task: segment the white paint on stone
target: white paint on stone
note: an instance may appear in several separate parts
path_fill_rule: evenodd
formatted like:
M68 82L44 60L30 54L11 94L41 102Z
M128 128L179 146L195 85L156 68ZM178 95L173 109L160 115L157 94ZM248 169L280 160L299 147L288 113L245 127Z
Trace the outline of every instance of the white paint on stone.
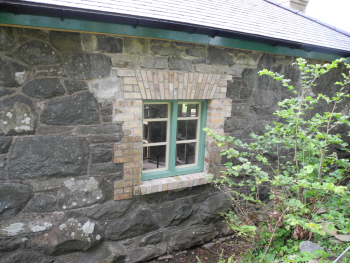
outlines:
M20 125L22 126L15 127L15 129L17 132L20 131L27 131L31 130L31 127L30 126Z
M120 98L121 94L120 89L121 91L121 82L119 77L114 77L112 78L105 79L90 81L89 84L89 89L95 96L99 102L104 101L113 101L113 103L116 99Z
M75 202L73 202L72 205L75 206L78 204Z
M32 120L28 117L24 118L22 121L22 123L29 124L30 124L30 120ZM23 115L26 116L26 115L27 114Z
M26 72L24 71L22 72L16 72L15 75L15 80L21 85L25 83L26 79L26 74L25 74Z
M36 225L34 226L30 229L34 232L38 232L42 231L46 229L44 226Z
M66 227L66 224L61 224L59 227L59 228L61 231L65 229L66 229L67 225Z
M75 236L75 232L72 232L71 235L72 238L76 237Z
M95 224L89 221L87 221L82 227L83 232L86 234L91 234L93 233Z
M23 228L24 224L22 223L14 223L12 224L11 224L3 229L8 235L13 236L19 233Z
M99 236L98 234L96 237L96 240L100 240L101 238L100 234Z
M13 113L9 112L5 115L11 119L12 118L12 114Z

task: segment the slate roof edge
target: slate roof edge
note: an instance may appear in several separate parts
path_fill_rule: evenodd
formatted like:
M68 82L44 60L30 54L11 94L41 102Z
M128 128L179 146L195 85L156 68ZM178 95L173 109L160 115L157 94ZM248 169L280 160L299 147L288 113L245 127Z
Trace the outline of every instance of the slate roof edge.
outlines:
M163 23L168 24L179 25L183 25L192 27L197 28L201 28L205 30L210 30L218 32L232 34L244 39L247 37L251 37L256 39L252 41L259 41L276 42L276 45L291 45L295 48L301 49L307 51L314 51L320 49L322 50L318 52L323 52L333 54L343 54L340 56L348 56L350 50L340 49L328 47L320 45L309 44L302 42L292 41L284 39L278 38L274 38L262 35L255 34L238 31L224 30L226 29L203 26L189 23L175 22L171 20L159 19L154 19L147 17L130 15L126 15L121 13L113 13L97 11L91 12L91 10L87 10L78 8L73 8L64 6L48 4L36 3L18 0L0 0L0 5L3 4L12 6L37 7L37 10L41 10L41 8L45 8L53 10L60 11L61 20L63 21L65 17L64 11L69 11L78 13L83 14L94 14L104 16L108 16L112 17L121 18L133 19L141 21L151 21ZM287 9L294 13L298 13L298 11L287 7ZM303 48L302 46L309 47L314 47L311 50ZM271 3L274 1L268 0L263 0ZM280 4L274 2L277 6ZM9 12L15 12L17 11L13 10ZM109 19L104 21L110 21Z
M264 1L277 6L284 9L294 13L305 18L317 23L331 29L336 31L349 37L350 37L350 33L334 26L319 20L315 18L297 10L286 6L273 0L264 0Z

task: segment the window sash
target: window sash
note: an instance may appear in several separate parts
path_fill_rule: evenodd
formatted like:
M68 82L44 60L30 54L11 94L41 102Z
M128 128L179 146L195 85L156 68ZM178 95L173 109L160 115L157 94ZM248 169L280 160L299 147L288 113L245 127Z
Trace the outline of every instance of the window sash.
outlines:
M204 165L205 132L202 130L205 126L207 107L207 101L199 100L179 100L173 101L171 100L167 101L161 100L163 101L144 101L143 104L168 104L167 133L167 142L153 143L147 144L147 146L167 145L166 164L167 168L148 170L142 171L142 180L149 180L153 179L173 176L198 172L202 172ZM195 163L175 166L176 156L176 145L184 143L190 143L192 142L196 142L195 157ZM198 120L197 125L196 139L184 140L177 140L177 120ZM177 117L177 109L179 103L187 103L191 104L195 103L199 103L199 113L198 117ZM165 118L155 119L143 119L143 121L164 121Z

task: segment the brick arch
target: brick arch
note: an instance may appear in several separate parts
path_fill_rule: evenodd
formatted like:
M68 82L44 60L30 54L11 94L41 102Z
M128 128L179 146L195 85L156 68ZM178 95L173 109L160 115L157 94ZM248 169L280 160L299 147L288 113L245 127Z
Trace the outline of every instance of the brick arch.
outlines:
M216 176L220 174L221 163L220 150L217 148L214 140L207 136L205 144L205 149L204 172L181 176L158 179L142 182L141 180L142 166L142 100L176 100L181 99L192 100L208 100L208 104L206 126L219 134L223 134L224 118L230 116L232 100L226 99L227 85L227 81L232 79L231 75L219 74L210 74L175 71L153 70L117 70L117 76L121 77L122 89L122 98L116 101L115 108L114 122L122 121L124 134L122 141L114 145L114 163L123 163L124 179L114 183L114 200L120 200L130 198L134 195L140 195L163 191L183 188L208 183L206 176L213 173Z

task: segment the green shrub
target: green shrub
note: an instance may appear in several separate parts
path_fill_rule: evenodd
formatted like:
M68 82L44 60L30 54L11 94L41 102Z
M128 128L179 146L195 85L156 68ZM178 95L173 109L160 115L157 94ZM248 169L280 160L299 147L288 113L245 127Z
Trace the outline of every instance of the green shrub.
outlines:
M234 205L234 210L226 215L227 221L232 229L236 230L237 234L255 237L257 242L263 242L266 246L273 237L276 250L282 256L289 253L293 254L295 243L288 245L285 241L293 237L297 240L305 240L310 239L315 235L327 235L322 227L326 224L329 231L336 229L341 233L350 233L350 192L345 180L349 175L350 168L349 159L338 158L336 151L331 151L335 146L346 154L350 153L347 143L342 140L341 136L333 131L338 125L350 126L349 117L349 112L345 112L338 106L350 95L345 93L350 81L350 75L342 73L343 81L334 83L339 86L339 90L331 97L321 94L315 95L311 92L317 79L339 65L340 60L324 65L308 65L305 60L300 58L296 63L301 72L301 87L296 89L288 84L289 80L285 79L283 75L265 70L259 71L260 75L266 75L281 82L283 86L291 92L291 97L279 103L279 109L274 114L278 116L280 121L274 122L274 126L266 126L266 133L261 136L250 134L251 140L243 141L235 138L218 135L206 128L207 134L215 139L218 146L228 146L220 153L230 161L225 164L226 170L222 171L222 176L215 181L218 187L231 189L230 196ZM308 117L313 108L320 103L327 104L331 111ZM260 197L262 191L268 191L271 202L262 201ZM259 252L261 257L266 259L273 254L264 255L264 249ZM321 214L317 212L321 208L327 211ZM350 68L345 62L345 67Z

